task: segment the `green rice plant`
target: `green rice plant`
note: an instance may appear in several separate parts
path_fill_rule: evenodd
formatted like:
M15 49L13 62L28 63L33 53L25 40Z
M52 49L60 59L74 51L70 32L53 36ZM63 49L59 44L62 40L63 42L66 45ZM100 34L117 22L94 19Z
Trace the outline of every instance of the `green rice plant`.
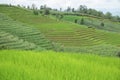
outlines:
M110 20L103 20L104 24L103 28L100 30L99 30L95 28L88 28L89 26L92 27L99 27L100 23L102 22L101 19L91 18L92 17L78 16L74 16L68 15L70 16L64 16L62 21L57 21L54 16L50 15L49 16L33 15L33 12L30 10L19 8L14 6L8 7L10 6L0 6L0 13L2 13L0 16L0 30L7 32L20 38L31 43L35 43L34 44L39 47L35 49L37 50L40 49L42 47L46 49L53 49L51 48L57 49L57 51L61 49L61 46L66 48L69 49L73 48L72 51L79 52L79 48L81 52L90 53L95 53L105 55L114 55L115 57L116 53L120 50L118 50L120 46L120 36L119 32L120 31L119 24L119 23L108 21ZM73 23L74 22L74 18L75 19L81 20L79 19L84 18L84 21L86 25L81 25ZM52 42L56 44L54 46L52 43ZM99 51L97 53L96 49ZM105 50L107 47L107 51ZM99 46L96 48L95 47ZM113 49L111 48L114 47ZM62 50L63 52L63 47ZM77 50L76 48L77 46ZM91 49L92 47L92 51Z
M95 55L87 54L87 55L83 53L84 54L76 54L64 53L49 51L37 52L31 51L7 50L4 50L0 51L0 80L119 80L120 70L120 63L119 65L120 60L119 58L111 57L102 57Z
M25 25L17 21L13 21L11 18L4 16L6 15L0 14L0 30L3 31L7 32L13 35L18 37L23 40L27 41L31 43L34 43L37 47L41 48L39 47L42 47L46 49L52 49L52 45L50 41L45 38L41 33L39 33L41 32L36 29Z
M112 46L114 45L108 45L102 44L100 45L91 46L79 47L64 47L64 52L68 52L73 53L74 52L79 53L83 52L81 53L85 53L90 54L88 53L93 54L94 54L102 56L114 56L119 57L120 47Z
M67 15L65 16L64 16L63 20L70 21L70 22L74 22L75 18L76 19L79 21L82 19L84 19L84 25L89 26L87 27L91 26L89 27L94 27L98 29L104 30L112 32L116 32L120 33L120 25L119 27L120 23L116 22L113 22L109 20L105 19L104 20L102 19L98 19L91 17L81 16L77 16ZM104 26L99 25L102 23L103 23L104 21Z
M19 37L16 37L8 33L1 31L0 32L0 49L14 49L27 50L32 50L36 48L36 45L32 43L28 42L18 38Z

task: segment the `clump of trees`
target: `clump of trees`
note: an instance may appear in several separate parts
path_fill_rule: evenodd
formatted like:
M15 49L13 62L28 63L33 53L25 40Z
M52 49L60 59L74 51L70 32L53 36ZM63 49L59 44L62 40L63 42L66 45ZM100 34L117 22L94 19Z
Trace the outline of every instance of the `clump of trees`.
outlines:
M40 14L45 15L49 15L50 13L51 8L50 8L45 5L41 5L40 8L41 9L37 9L36 5L34 4L32 4L31 8L33 11L34 15L39 15ZM29 8L30 10L30 7Z
M109 12L106 13L104 14L102 11L98 11L94 9L91 9L91 8L87 8L87 6L84 5L80 5L78 8L78 9L75 10L75 9L70 7L70 6L65 11L70 12L70 13L72 12L72 13L74 13L74 15L85 15L85 16L92 16L92 17L96 17L96 18L106 18L106 19L109 19L113 21L117 21L120 22L120 17L119 16L112 16L112 14ZM67 13L69 15L69 14ZM73 14L72 15L73 15Z
M101 11L97 11L97 10L90 8L86 8L88 7L84 5L80 5L78 8L78 9L73 8L69 6L67 8L64 12L64 15L72 15L83 16L81 15L85 16L83 15L88 16L89 16L97 18L103 18L108 19L114 21L120 22L120 16L114 16L109 12L105 13L105 14ZM41 5L38 10L35 4L32 4L32 6L26 6L28 7L18 5L18 7L22 7L33 10L33 12L35 15L39 15L40 14L45 15L54 14L55 15L59 13L51 13L51 11L55 11L60 12L58 11L62 12L63 11L61 7L60 10L56 9L51 9L53 8L48 7L45 5ZM65 13L66 12L68 13Z

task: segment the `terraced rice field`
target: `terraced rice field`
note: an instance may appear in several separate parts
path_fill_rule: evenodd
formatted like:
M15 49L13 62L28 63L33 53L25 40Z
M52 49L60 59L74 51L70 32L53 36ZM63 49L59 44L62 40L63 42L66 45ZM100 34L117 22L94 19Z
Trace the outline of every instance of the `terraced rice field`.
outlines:
M0 30L11 34L12 35L17 37L22 40L21 43L25 41L26 42L34 44L35 47L36 45L36 49L43 49L41 48L46 49L52 49L52 44L49 40L45 39L45 37L40 33L41 32L36 29L32 27L26 26L26 25L16 21L13 21L12 19L1 14L0 15ZM15 43L16 42L17 44L17 40L12 43ZM25 45L28 45L26 44L22 43ZM28 48L26 47L28 46L24 47L24 48ZM12 38L11 36L10 39ZM19 40L18 43L19 45Z
M79 25L82 18L84 19L84 25L88 26L89 27L93 27L98 29L105 30L107 31L120 33L120 23L119 22L115 22L105 19L98 19L91 17L81 16L76 16L68 15L64 16L63 20L73 22L74 24L76 18L78 21L78 23ZM104 23L104 26L99 25L102 23Z
M18 49L22 50L20 49L25 50L32 50L36 48L36 45L34 43L30 43L26 41L22 40L24 39L19 39L19 38L12 35L8 33L1 31L0 32L0 48L5 49Z
M74 23L62 21L57 21L56 19L52 18L48 17L50 16L45 16L37 15L39 16L33 15L33 13L31 11L19 8L13 7L3 7L5 6L1 7L1 12L2 13L3 13L11 17L16 20L24 23L28 25L32 25L30 26L33 27L39 30L37 31L31 31L28 30L32 35L37 34L39 35L39 31L43 33L47 39L51 40L53 42L62 44L64 46L75 46L79 47L84 46L88 46L102 44L110 44L118 46L120 45L120 34L107 32L103 31L100 31L96 29L92 28L88 28L87 26L74 24ZM12 16L16 14L19 16ZM30 37L31 36L24 36L26 37ZM31 41L30 38L29 39L28 41ZM3 9L5 9L5 11L2 10ZM112 37L110 36L114 36L114 38ZM39 44L42 44L40 43L36 42ZM14 11L15 13L11 12ZM24 15L23 16L23 17L20 16ZM29 29L28 26L27 28ZM36 33L37 32L38 32L38 33Z

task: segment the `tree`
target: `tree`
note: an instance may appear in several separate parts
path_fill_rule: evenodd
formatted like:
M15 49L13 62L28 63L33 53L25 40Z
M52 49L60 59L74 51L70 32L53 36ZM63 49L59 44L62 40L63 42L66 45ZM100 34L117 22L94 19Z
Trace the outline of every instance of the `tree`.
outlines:
M76 24L78 20L76 19L74 21Z
M49 9L46 8L44 11L44 15L49 15L50 13Z
M59 18L60 21L64 16L61 14Z
M91 8L87 10L87 14L91 14L90 15L92 14L92 9Z
M120 17L118 16L113 16L112 19L114 21L120 22Z
M103 22L100 24L103 28L104 27L104 23Z
M66 11L69 12L71 12L71 7L68 7Z
M32 9L35 10L36 8L35 4L32 4Z
M97 13L98 18L99 17L103 17L104 16L103 12L99 11Z
M40 7L40 10L43 10L44 8L44 6L42 4Z
M28 7L27 5L27 9L30 9L29 5Z
M76 9L72 8L72 12L75 12L75 10Z
M112 18L112 14L109 12L108 11L105 15L105 16L107 19L111 19Z
M84 23L84 19L82 17L80 23L82 26Z
M62 11L62 8L60 8L60 11Z
M118 51L117 56L120 57L120 52L119 53Z
M33 10L34 15L38 15L39 14L37 10Z
M16 6L21 7L19 4Z
M87 13L87 6L83 5L80 5L78 11L81 13Z
M120 17L118 16L116 16L117 21L120 22Z

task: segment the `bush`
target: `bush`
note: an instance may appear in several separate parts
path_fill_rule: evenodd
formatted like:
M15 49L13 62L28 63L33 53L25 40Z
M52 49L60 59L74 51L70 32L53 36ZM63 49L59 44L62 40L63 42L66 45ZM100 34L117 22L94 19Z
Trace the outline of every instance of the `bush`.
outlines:
M120 52L119 53L118 51L117 56L120 57Z
M50 13L49 9L45 9L44 11L44 15L49 15Z
M104 23L102 22L100 25L104 27Z
M78 20L76 18L74 22L77 23Z
M38 15L39 14L37 10L35 10L33 11L34 15Z
M40 10L40 14L42 14L44 12Z
M82 18L80 22L80 24L82 24L83 26L84 22L84 19Z

